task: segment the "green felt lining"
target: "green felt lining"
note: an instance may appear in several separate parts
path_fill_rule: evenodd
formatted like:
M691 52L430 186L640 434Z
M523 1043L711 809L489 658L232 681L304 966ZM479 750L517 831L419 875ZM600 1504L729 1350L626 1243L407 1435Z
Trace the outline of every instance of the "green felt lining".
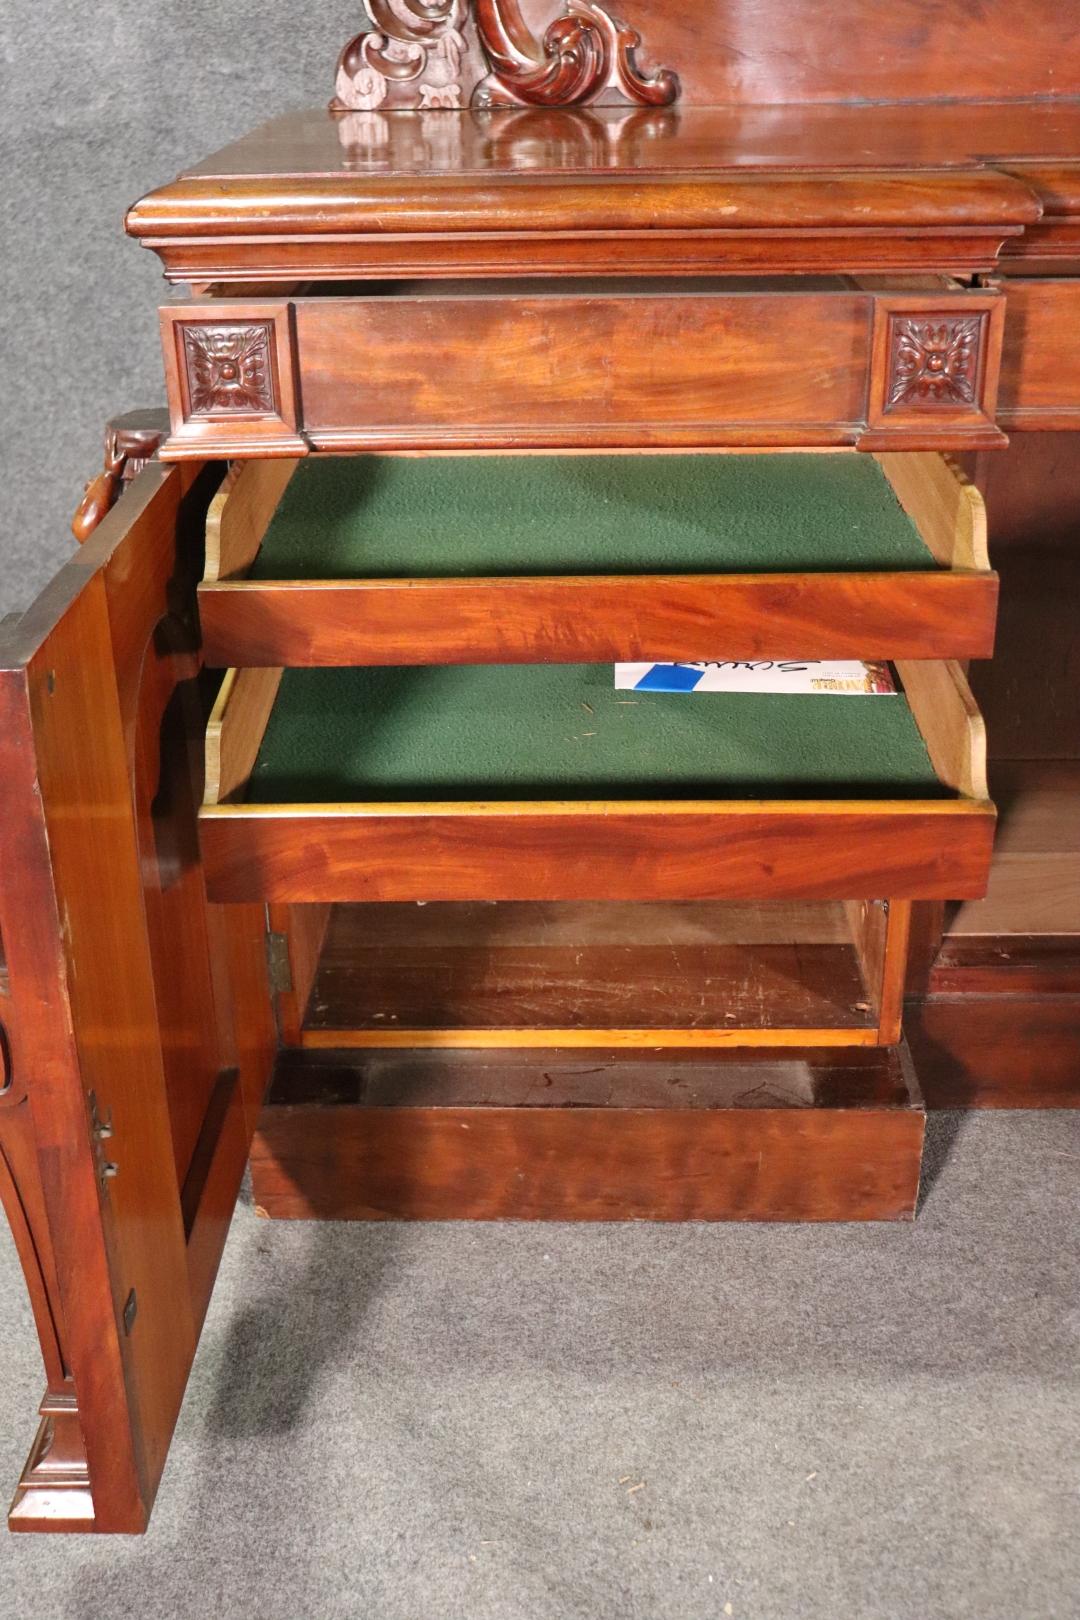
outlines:
M250 783L248 799L260 803L528 798L943 797L949 793L938 781L905 696L711 694L685 695L614 691L611 665L479 666L286 670Z
M874 458L855 452L829 453L440 457L313 457L302 461L285 492L251 573L255 579L310 579L609 573L834 571L935 569L937 565Z

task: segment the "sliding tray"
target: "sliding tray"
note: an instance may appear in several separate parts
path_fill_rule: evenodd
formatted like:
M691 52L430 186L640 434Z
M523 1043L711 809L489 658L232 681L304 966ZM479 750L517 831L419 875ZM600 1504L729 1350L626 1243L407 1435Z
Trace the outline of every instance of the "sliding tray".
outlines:
M523 665L231 672L208 731L207 798L200 817L210 897L218 901L966 898L984 892L995 813L986 795L983 727L960 670L950 663L900 663L906 696L678 695L614 691L611 666Z
M220 667L538 661L692 660L704 657L981 658L992 652L998 580L988 567L983 499L953 464L935 452L874 455L840 452L688 455L426 457L371 456L248 463L233 470L210 512L200 610L206 660Z

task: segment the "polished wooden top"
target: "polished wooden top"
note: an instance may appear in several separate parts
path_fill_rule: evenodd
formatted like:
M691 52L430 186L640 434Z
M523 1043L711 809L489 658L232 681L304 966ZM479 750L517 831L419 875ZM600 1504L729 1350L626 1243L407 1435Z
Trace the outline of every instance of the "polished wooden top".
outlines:
M310 274L345 279L370 275L363 243L392 236L416 245L398 259L405 274L438 274L424 245L453 234L457 270L480 275L528 273L530 237L555 234L582 244L581 255L567 254L566 273L610 270L587 242L649 233L658 240L653 269L679 273L678 257L659 248L664 233L707 233L716 241L715 269L728 273L799 270L798 241L814 239L808 270L933 269L963 274L993 268L1001 251L1033 258L1080 258L1080 100L954 104L472 110L336 113L315 109L274 120L141 201L129 214L128 230L161 253L174 280L288 279ZM836 233L835 254L821 254L824 232ZM476 253L463 254L463 240L476 239ZM268 243L289 244L276 257Z
M338 114L313 106L271 120L215 154L183 170L180 179L212 178L230 185L245 178L273 181L343 178L358 172L504 177L511 172L602 175L626 173L671 175L753 169L807 170L961 166L1012 159L1075 165L1080 176L1080 96L1064 100L878 104L677 106L657 109L610 106L581 109L433 110L423 113Z

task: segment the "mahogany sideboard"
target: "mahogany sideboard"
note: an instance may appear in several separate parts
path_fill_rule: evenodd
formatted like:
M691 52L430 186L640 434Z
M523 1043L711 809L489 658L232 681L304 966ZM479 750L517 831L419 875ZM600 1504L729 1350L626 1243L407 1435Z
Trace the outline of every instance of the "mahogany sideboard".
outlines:
M364 0L362 30L327 67L333 105L276 120L136 204L127 230L160 256L171 289L160 309L168 414L117 418L74 525L81 546L30 610L0 630L0 937L0 1188L29 1286L47 1374L39 1428L8 1519L13 1530L145 1530L246 1164L263 1214L302 1218L897 1219L915 1214L926 1106L1075 1107L1080 1101L1080 455L1080 22L1051 0L625 1L626 23L588 0ZM593 783L575 746L628 729L581 665L729 658L860 658L896 666L910 777L873 777L885 711L861 703L862 742L818 745L820 776L709 778L709 726L650 768ZM410 794L370 783L406 726L429 739ZM767 554L724 565L725 527L738 505ZM429 759L459 731L467 767L449 780ZM791 555L809 508L825 512L815 557ZM467 770L484 747L516 794ZM907 562L888 562L877 524L901 529ZM567 691L577 730L560 736Z

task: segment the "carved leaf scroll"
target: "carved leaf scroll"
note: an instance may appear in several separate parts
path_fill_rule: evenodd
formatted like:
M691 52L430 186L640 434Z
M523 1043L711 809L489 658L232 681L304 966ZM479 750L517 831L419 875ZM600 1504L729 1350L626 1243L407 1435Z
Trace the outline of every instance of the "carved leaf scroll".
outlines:
M638 33L593 0L563 0L563 9L538 39L526 25L517 0L475 0L476 47L471 40L470 0L363 0L370 27L351 40L339 58L333 106L338 111L366 112L395 107L424 109L462 106L470 99L478 109L530 106L551 108L587 105L607 96L642 106L666 106L675 101L679 87L676 74L664 69L650 75L637 66L636 52L641 42Z
M333 107L337 110L364 112L392 105L419 108L462 106L462 71L468 48L463 30L468 19L469 0L363 0L370 26L347 44L338 61Z
M679 90L677 75L665 69L647 75L637 66L636 51L642 42L638 33L592 0L565 0L564 14L551 23L540 41L526 27L516 0L476 0L476 20L481 43L492 70L474 92L474 104L483 107L523 105L546 106L577 106L593 102L607 90L619 91L629 102L652 107L672 104Z

